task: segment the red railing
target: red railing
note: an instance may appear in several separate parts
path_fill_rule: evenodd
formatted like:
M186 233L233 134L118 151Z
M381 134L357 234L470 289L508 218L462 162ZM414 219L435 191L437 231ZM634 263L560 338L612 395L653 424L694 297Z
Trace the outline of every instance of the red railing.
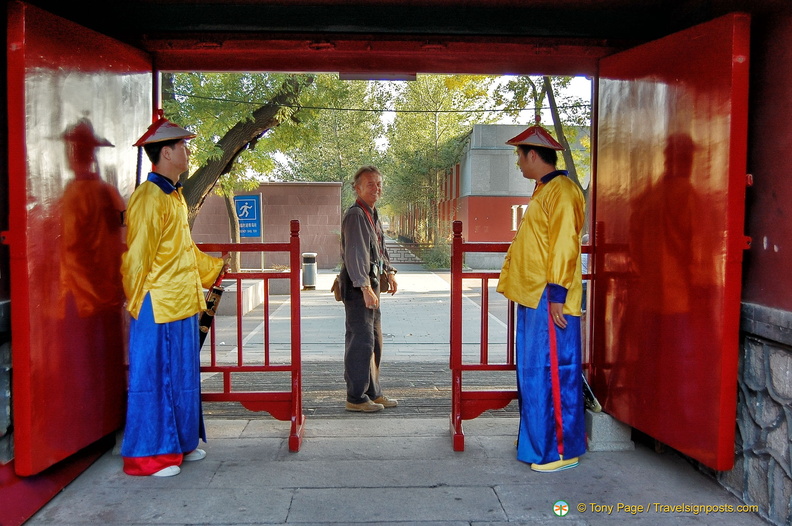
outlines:
M484 242L469 243L462 240L462 221L454 221L451 260L451 304L450 359L452 400L451 404L450 429L452 434L454 451L464 451L464 435L462 421L476 418L485 411L502 409L518 396L516 389L504 390L463 390L463 372L476 371L514 371L515 329L516 310L513 302L507 301L507 329L506 344L501 362L491 363L489 340L489 280L499 278L500 271L463 271L464 253L505 253L511 243L495 242L488 243ZM477 363L463 362L462 329L463 280L476 279L481 281L480 348ZM583 253L591 253L591 247L587 245L582 247ZM590 279L590 274L586 274L583 279ZM588 354L584 348L584 358Z
M236 365L218 364L215 332L214 327L210 334L210 365L201 366L201 372L222 374L222 392L206 392L202 394L202 400L218 402L239 402L247 409L253 411L266 411L279 420L291 422L289 441L289 451L299 451L302 441L305 418L302 409L301 385L302 381L301 357L300 290L300 254L299 221L293 220L290 227L291 233L289 242L280 243L210 244L197 244L202 251L213 253L251 252L289 252L289 271L242 272L226 274L225 279L236 280L236 322L237 350ZM289 278L290 312L290 364L272 364L270 360L270 280ZM242 323L244 294L242 284L243 280L262 280L264 289L263 298L263 359L257 364L246 363ZM234 391L233 375L241 373L263 373L268 372L290 372L290 389L283 391Z

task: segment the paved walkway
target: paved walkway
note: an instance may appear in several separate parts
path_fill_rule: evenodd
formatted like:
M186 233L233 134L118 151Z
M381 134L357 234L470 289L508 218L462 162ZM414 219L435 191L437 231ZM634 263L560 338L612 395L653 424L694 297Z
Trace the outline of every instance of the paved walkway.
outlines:
M385 294L381 300L385 353L384 361L448 361L450 321L450 289L448 272L436 273L428 272L415 265L403 265L398 275L399 291L396 295ZM318 273L315 290L304 290L301 295L302 337L303 361L335 359L343 358L344 336L344 308L342 303L334 301L330 290L335 274L328 271ZM286 296L273 296L270 327L271 360L276 363L288 361L290 337L290 305ZM466 351L477 354L480 338L480 307L473 298L466 298L463 304L463 342ZM496 293L494 281L490 287L490 304L489 342L494 345L506 343L506 303L502 296ZM231 318L221 317L216 341L219 349L226 353L226 358L232 362L237 359L236 328ZM261 307L246 315L244 347L262 350L264 327ZM477 291L480 286L479 280L464 280L468 291ZM260 350L249 354L251 360L264 359ZM206 344L203 355L208 356Z
M587 453L578 468L554 474L537 474L515 459L513 442L519 421L514 412L489 413L465 423L466 451L453 452L446 414L413 411L420 401L406 397L398 408L371 415L346 413L341 410L327 416L307 411L305 439L299 453L288 452L288 424L257 413L207 415L207 459L184 465L181 475L168 479L124 476L120 458L109 451L28 522L32 524L83 525L274 525L279 524L322 525L344 524L482 526L544 524L644 524L648 525L705 524L758 525L766 523L754 513L742 513L738 500L671 450L660 455L639 441L633 451ZM390 394L408 392L411 378L398 378L399 371L443 370L448 365L449 291L447 276L405 268L399 273L400 293L383 299L383 329L388 335L383 368L383 384ZM302 293L303 349L306 369L340 362L343 352L343 307L328 293L333 274L324 272L317 277L317 290ZM288 347L288 305L282 298L274 304L272 333L273 350ZM466 299L464 340L474 352L479 320L475 298ZM325 406L339 408L343 402L342 379L336 379L337 385L326 393ZM217 331L227 359L236 355L233 338L224 326ZM491 341L502 341L504 328L499 313L490 317ZM256 320L246 322L246 346L256 347ZM566 501L570 512L561 520L553 514L556 501ZM304 384L306 401L312 399L313 387Z

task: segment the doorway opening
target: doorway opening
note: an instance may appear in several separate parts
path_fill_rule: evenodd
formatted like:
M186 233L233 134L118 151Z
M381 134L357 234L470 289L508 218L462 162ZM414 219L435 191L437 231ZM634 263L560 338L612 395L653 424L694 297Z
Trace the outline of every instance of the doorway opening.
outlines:
M162 98L167 117L182 124L200 123L191 147L196 163L209 158L216 142L223 143L222 129L268 105L270 100L290 90L293 96L283 110L288 116L279 125L267 130L239 159L242 168L231 173L242 191L250 180L265 194L269 183L285 182L342 183L341 208L334 224L340 225L340 216L353 199L350 179L360 165L375 164L385 176L383 198L377 206L383 218L393 252L418 240L431 244L432 250L421 265L403 264L410 273L420 270L439 276L438 282L449 286L451 223L462 219L471 241L510 242L532 192L534 183L523 179L514 161L514 148L504 142L536 122L536 117L555 136L560 123L571 156L561 157L559 168L571 170L587 195L591 182L591 78L579 77L426 74L407 81L343 80L336 74L218 74L178 73L164 75ZM418 290L413 286L383 301L383 328L385 340L381 380L392 396L403 399L408 414L447 416L450 408L450 374L448 368L448 293L443 300L436 289ZM303 349L304 408L307 416L335 416L344 415L343 346L343 308L330 302L327 311L337 318L335 332L311 328L312 315L304 316ZM491 281L485 294L493 324L488 344L506 346L507 304ZM440 313L431 329L418 334L410 325L409 316L398 312L399 296L416 294L415 301ZM487 388L514 387L514 372L501 372L472 378L469 384ZM329 287L322 287L323 280L337 272L338 260L320 269L316 291L303 291L303 310L312 308L311 295L328 297ZM252 415L234 404L207 403L205 409L209 414L239 417ZM488 258L469 259L468 267L500 270L504 254L490 254ZM472 282L466 292L471 305L482 305L482 287ZM193 235L208 240L202 229L209 228L199 216L194 225ZM289 381L274 374L265 381L280 384ZM590 341L587 320L584 316L584 345ZM302 235L312 238L311 225L302 227ZM217 196L211 196L205 203L210 207ZM304 242L303 251L316 252ZM406 271L397 276L409 281ZM260 262L249 261L244 268ZM480 332L468 337L481 338Z

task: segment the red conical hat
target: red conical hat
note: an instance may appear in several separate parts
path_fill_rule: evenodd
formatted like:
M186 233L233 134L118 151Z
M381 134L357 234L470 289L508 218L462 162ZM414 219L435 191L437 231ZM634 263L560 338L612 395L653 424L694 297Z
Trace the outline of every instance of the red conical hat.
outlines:
M506 142L506 144L515 146L520 145L525 145L548 148L555 150L564 150L564 147L558 142L539 124L531 126L521 133Z
M164 141L180 139L190 139L196 137L196 134L178 126L163 117L160 111L160 118L148 128L146 132L133 146L139 147L146 144Z

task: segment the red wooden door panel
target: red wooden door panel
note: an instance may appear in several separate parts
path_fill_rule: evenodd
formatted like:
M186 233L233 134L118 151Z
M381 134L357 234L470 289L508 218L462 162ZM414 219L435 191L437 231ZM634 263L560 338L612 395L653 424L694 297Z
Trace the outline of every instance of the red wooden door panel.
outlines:
M9 230L7 238L10 247L12 326L13 406L16 474L24 476L35 474L118 429L123 422L125 394L125 319L119 269L124 237L121 213L134 186L137 155L131 145L151 121L152 77L150 59L139 51L23 3L9 3L8 82L9 146ZM94 136L113 144L94 148L87 131L92 127Z
M594 385L607 413L717 470L732 468L736 412L738 340L746 162L749 16L735 13L602 60L600 65L596 208L596 266L595 317L598 328L593 353Z

